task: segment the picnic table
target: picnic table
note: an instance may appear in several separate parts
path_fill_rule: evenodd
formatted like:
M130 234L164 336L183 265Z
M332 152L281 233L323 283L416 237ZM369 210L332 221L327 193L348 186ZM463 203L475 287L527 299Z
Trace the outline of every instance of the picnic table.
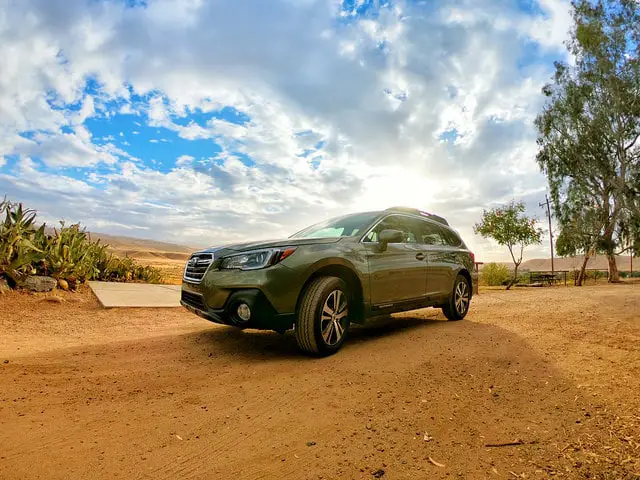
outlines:
M534 283L539 282L551 286L557 279L555 274L548 273L544 273L530 272L530 283Z

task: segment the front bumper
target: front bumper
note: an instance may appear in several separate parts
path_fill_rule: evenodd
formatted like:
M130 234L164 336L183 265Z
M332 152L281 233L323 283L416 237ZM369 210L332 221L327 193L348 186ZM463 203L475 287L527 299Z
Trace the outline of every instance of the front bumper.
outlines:
M256 288L239 289L232 292L227 298L222 308L211 308L207 306L205 298L202 294L185 283L181 293L181 305L197 315L212 322L244 328L267 329L272 330L283 331L293 328L295 314L278 314L263 292ZM243 303L249 306L251 313L249 320L244 321L237 314L237 307Z

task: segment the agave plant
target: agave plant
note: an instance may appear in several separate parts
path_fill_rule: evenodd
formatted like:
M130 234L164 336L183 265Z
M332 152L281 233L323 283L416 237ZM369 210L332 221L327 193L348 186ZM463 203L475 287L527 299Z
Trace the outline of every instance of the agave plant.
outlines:
M44 232L43 226L37 230L33 227L37 212L30 209L24 209L22 205L9 202L5 197L0 204L0 215L4 215L4 220L0 225L0 274L4 274L14 283L18 283L28 275L35 273L35 266L43 257L43 251L34 244L34 238Z
M99 241L92 242L86 232L77 223L67 227L64 222L60 222L60 229L55 229L53 236L49 238L45 248L45 258L47 273L58 278L73 278L81 281L95 279L99 274L97 262L101 255L105 255L106 246L99 245Z
M22 204L11 203L5 198L0 204L0 216L4 215L5 219L0 225L0 275L6 276L17 285L26 275L39 273L74 282L89 280L129 281L138 280L153 283L161 283L163 278L162 273L156 268L138 265L133 259L117 257L108 252L108 246L100 244L100 240L92 241L89 234L78 224L67 225L61 220L59 229L54 229L53 235L47 235L44 224L39 229L35 228L36 211L29 209L24 209Z

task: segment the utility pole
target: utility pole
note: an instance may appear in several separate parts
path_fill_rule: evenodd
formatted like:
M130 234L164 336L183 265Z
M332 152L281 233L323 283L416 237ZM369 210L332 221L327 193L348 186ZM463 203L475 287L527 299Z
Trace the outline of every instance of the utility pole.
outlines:
M540 207L546 207L549 226L550 243L551 251L551 261L552 275L556 276L555 275L554 262L554 256L553 237L551 221L550 204L548 197L548 195L545 195L545 202L539 204Z

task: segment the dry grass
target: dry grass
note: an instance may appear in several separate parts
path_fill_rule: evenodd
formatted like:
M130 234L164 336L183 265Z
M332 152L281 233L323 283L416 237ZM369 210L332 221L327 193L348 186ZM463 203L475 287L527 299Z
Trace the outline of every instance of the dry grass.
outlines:
M181 284L184 267L190 255L178 252L157 252L122 250L112 250L116 255L125 256L132 258L141 265L150 266L159 269L163 276L163 283L176 285Z

